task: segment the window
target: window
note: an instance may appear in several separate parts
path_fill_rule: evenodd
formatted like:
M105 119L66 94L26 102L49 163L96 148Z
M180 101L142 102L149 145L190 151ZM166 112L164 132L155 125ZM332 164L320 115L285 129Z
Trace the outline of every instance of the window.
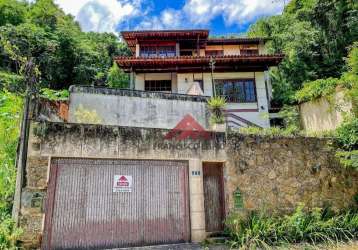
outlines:
M259 55L259 53L258 49L241 49L240 52L241 55Z
M145 57L171 57L176 56L176 47L174 46L140 46L140 56Z
M181 52L180 50L180 55L183 56L192 56L193 54L194 53L190 50L182 50Z
M218 80L214 81L216 82L215 86L217 95L225 97L228 103L229 102L241 103L248 102L256 102L256 99L255 84L253 79L245 79L233 80L227 79L229 80Z
M223 56L224 52L223 54L223 50L206 50L205 53L206 56Z
M146 80L145 83L145 91L164 91L171 92L171 80Z
M203 93L204 93L204 84L202 79L194 79L194 82L198 82L199 85Z

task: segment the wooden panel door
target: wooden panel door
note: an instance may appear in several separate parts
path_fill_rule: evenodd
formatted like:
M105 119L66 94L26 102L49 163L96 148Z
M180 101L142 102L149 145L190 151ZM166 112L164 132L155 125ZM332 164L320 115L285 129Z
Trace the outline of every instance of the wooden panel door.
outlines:
M207 232L222 232L224 225L224 206L223 183L223 168L222 163L203 163L203 172L204 194L205 215L206 229Z

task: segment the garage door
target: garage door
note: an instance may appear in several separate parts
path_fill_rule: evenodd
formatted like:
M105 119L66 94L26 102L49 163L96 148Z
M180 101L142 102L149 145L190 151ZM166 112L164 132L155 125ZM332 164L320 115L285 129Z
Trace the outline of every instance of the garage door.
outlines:
M45 231L43 241L43 249L98 249L133 246L186 242L190 240L190 233L188 199L188 167L186 162L174 161L132 160L106 160L84 159L54 159L51 164L50 180L46 206Z

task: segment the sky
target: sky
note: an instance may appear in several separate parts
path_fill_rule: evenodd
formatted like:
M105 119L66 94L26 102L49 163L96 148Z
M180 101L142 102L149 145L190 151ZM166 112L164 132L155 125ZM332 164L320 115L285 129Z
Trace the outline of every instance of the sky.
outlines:
M117 33L123 30L176 29L189 29L202 28L210 30L210 35L218 35L237 34L247 31L248 27L260 17L280 14L284 6L284 0L165 0L167 1L159 0L54 0L67 14L73 15L80 24L84 31L109 32Z

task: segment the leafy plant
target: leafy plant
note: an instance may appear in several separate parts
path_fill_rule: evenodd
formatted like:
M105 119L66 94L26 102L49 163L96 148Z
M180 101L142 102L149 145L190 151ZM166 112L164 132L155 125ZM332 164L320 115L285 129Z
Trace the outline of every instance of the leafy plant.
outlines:
M284 105L284 106L278 114L283 120L284 124L284 130L289 134L297 134L300 130L300 120L298 108L297 106L292 106Z
M347 168L352 168L358 171L358 150L354 150L350 151L339 151L336 153L336 157L337 157L342 165Z
M129 86L129 75L126 73L121 69L120 69L116 63L113 63L113 65L109 70L107 79L106 83L109 87L116 88L128 88Z
M221 124L225 122L224 109L225 108L227 103L225 98L220 96L216 96L210 98L207 103L208 103L209 110L211 111L211 115L210 120L212 124Z
M54 90L47 88L42 88L40 91L40 96L47 99L55 101L66 100L68 100L69 96L69 91L67 90Z
M274 137L284 136L285 137L291 137L295 135L296 135L296 130L295 133L292 133L292 131L288 130L278 127L263 128L255 127L242 127L244 128L239 128L238 132L243 134L252 135L258 135Z
M14 94L7 92L0 92L0 215L10 212L12 203L12 197L14 193L16 174L15 162L16 156L16 151L19 133L21 113L22 113L22 98Z
M16 227L14 221L9 217L11 216L0 216L0 249L12 250L18 249L17 245L17 241L21 235L22 234L22 230Z
M342 124L336 129L335 136L339 147L345 150L351 150L358 149L358 117L351 116L347 116Z
M335 92L336 88L341 82L339 79L335 78L328 78L326 79L317 79L319 80L304 83L303 88L297 92L296 93L295 97L298 102L302 102L311 101L323 96L327 96L331 95Z
M248 217L244 218L236 214L232 214L228 219L226 223L230 237L229 243L231 247L247 249L267 249L272 246L287 244L307 242L312 244L339 241L347 241L353 239L357 239L358 233L358 212L353 210L335 214L332 211L316 208L309 211L304 210L304 205L299 205L293 214L282 216L273 216L263 213L252 212Z

